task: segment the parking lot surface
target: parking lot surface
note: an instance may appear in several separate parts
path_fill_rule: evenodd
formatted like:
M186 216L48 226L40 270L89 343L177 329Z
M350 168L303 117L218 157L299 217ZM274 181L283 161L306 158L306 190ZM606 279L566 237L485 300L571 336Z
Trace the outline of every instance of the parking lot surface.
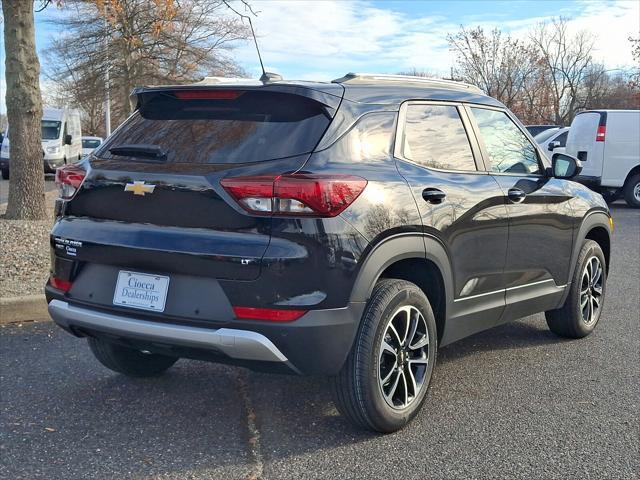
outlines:
M519 320L441 349L427 401L415 421L403 431L382 437L354 429L339 416L332 404L323 379L256 374L243 369L182 360L160 378L140 380L128 379L102 368L91 355L85 341L71 337L50 323L11 325L0 329L0 390L1 400L0 477L9 479L108 478L242 479L371 478L404 479L499 478L604 478L621 479L640 478L640 330L640 212L617 204L612 208L616 223L606 304L600 323L592 335L579 341L567 341L549 333L542 314Z

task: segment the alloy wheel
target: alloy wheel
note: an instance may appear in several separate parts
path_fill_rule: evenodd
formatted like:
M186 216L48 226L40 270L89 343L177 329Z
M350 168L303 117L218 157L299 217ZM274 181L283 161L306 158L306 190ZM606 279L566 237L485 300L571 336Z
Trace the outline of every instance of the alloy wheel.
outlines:
M597 321L602 304L603 296L603 286L604 278L602 265L598 257L592 255L588 260L584 268L582 276L580 292L580 307L583 321L589 325Z
M633 193L634 197L636 200L636 201L640 202L640 182L634 186Z
M429 351L429 335L426 322L421 312L415 306L402 306L396 310L388 322L381 340L379 352L379 385L384 398L388 405L395 409L401 410L406 408L418 397L425 385L425 379L428 365Z

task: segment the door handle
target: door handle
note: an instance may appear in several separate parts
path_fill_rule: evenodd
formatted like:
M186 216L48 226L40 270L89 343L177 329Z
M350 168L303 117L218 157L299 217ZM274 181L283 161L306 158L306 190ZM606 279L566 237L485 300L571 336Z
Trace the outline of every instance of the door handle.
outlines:
M514 203L520 203L525 200L526 194L526 193L520 189L516 188L512 188L508 190L508 195L507 195L510 201Z
M435 188L425 188L422 192L423 199L429 203L436 204L440 204L445 199L446 195L442 190Z

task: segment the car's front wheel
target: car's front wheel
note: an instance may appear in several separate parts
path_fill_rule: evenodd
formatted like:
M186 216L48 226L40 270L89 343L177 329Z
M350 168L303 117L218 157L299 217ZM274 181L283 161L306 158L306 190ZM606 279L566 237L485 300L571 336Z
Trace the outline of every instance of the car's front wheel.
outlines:
M162 373L173 365L179 358L174 357L144 352L136 349L130 348L100 339L89 337L88 341L91 351L99 362L106 367L114 371L128 376L139 377L145 377L156 376Z
M402 280L384 279L375 286L364 313L353 347L340 373L331 379L334 402L341 414L360 427L384 433L401 429L418 413L425 399L436 359L437 343L437 333L435 319L427 297L415 284Z
M569 292L564 304L561 308L545 312L546 318L550 330L560 336L571 338L581 338L590 334L595 328L600 318L605 297L607 272L605 256L599 244L592 240L587 239L583 243L577 262Z

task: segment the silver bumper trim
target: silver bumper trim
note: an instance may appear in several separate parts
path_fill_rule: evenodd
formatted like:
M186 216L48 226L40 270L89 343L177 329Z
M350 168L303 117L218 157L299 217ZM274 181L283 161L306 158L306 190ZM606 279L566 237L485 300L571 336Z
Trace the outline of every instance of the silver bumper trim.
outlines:
M48 309L49 313L55 322L63 327L83 327L103 332L144 340L162 342L173 345L216 350L236 359L275 362L288 362L288 360L269 339L258 333L245 330L222 328L216 330L170 324L166 324L134 319L69 305L68 303L60 300L52 300L49 304Z

